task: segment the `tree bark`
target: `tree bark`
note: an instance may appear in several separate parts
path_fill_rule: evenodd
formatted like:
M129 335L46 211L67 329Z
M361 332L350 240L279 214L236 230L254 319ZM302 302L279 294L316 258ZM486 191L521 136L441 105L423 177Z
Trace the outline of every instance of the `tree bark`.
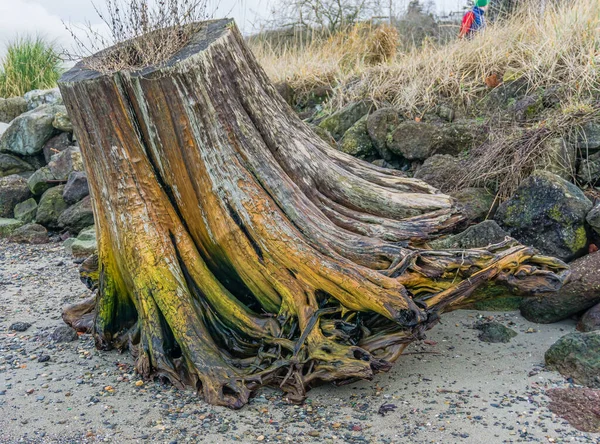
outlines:
M245 405L253 389L267 384L281 387L292 401L301 401L309 388L321 381L345 382L388 369L406 347L437 322L439 313L470 303L478 286L493 279L523 293L555 292L560 286L567 267L556 259L538 256L533 250L509 241L482 250L434 251L414 247L457 226L463 219L450 198L421 181L407 178L400 172L379 168L336 151L311 131L278 95L230 20L204 22L190 43L163 66L106 75L86 69L81 63L64 75L59 84L83 154L93 202L99 245L99 287L95 301L66 309L64 318L79 329L91 329L101 349L129 347L136 357L136 368L144 377L165 376L178 386L191 386L204 393L207 402L237 408Z

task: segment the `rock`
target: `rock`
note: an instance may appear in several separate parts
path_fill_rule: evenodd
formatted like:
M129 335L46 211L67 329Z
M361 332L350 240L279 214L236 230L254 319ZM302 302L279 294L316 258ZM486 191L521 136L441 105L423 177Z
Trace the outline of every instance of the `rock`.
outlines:
M287 81L278 82L273 84L275 88L282 97L289 105L294 106L294 99L295 91Z
M77 259L84 259L96 253L97 251L96 231L93 225L82 230L76 238L71 238L66 240L63 245L68 253L73 255Z
M72 123L69 117L66 112L61 112L55 113L54 119L52 123L53 127L60 131L65 132L73 132L73 128Z
M485 106L491 111L496 112L500 109L505 109L516 102L518 98L522 97L526 94L528 86L526 78L520 74L510 75L502 84L497 87L492 89L485 99Z
M568 181L574 177L576 170L575 168L577 160L577 152L575 148L572 144L566 142L563 138L558 137L546 140L540 148L544 154L536 163L536 169L548 171L555 174Z
M577 146L583 153L590 154L600 151L600 121L592 121L584 124L581 129L581 133L578 137L577 142Z
M478 322L474 327L475 329L480 330L479 338L481 342L496 343L508 343L514 337L518 334L513 330L497 322Z
M516 101L512 107L512 111L514 114L516 120L522 122L530 120L538 115L544 108L543 103L542 97L539 95L533 95L529 96L526 96Z
M46 164L51 161L52 156L74 145L72 134L63 132L49 139L44 145L42 149Z
M587 311L582 317L579 322L577 326L578 330L583 332L596 331L600 330L600 303L594 306Z
M88 196L65 210L58 219L58 226L61 228L65 228L72 233L79 233L84 228L94 224L94 220L90 196Z
M383 159L388 161L392 159L393 155L388 146L388 143L390 139L389 135L393 133L398 125L404 120L398 112L392 108L381 108L368 116L367 121L367 130L375 148Z
M3 133L7 130L10 125L8 123L4 123L0 122L0 137L1 137Z
M27 184L27 180L19 175L11 175L0 178L0 217L13 217L14 213L14 207L19 203L23 202L32 196Z
M85 173L80 171L74 171L69 174L67 182L63 193L63 197L68 204L73 204L79 201L89 194L89 190L87 178Z
M29 223L18 228L10 235L9 239L14 242L20 243L33 244L39 244L48 243L50 240L46 228L38 224L33 223Z
M500 206L495 216L500 225L513 237L522 243L539 249L542 253L565 260L570 260L586 251L587 243L587 234L584 224L586 215L592 207L592 203L579 188L554 174L542 171L537 171L524 181L511 198Z
M83 160L79 147L70 147L53 156L51 161L49 162L48 167L53 176L57 180L67 180L71 172L76 171L83 171Z
M13 331L22 332L26 331L27 330L31 327L31 324L26 322L15 322L9 326L9 330Z
M63 212L67 209L67 205L62 196L64 190L64 186L57 186L47 190L42 196L39 203L36 218L37 223L49 228L54 229L59 228L59 218Z
M327 130L316 125L314 125L310 124L311 129L323 140L328 143L332 147L337 149L337 143L335 140Z
M449 122L453 122L456 114L454 108L448 105L442 104L440 104L437 108L436 113L439 117Z
M325 129L333 136L336 141L341 139L341 138L348 129L369 112L370 106L367 102L362 101L349 104L340 110L327 117L320 122L319 126Z
M464 172L464 162L457 158L449 155L438 154L431 157L424 162L415 172L414 177L422 180L444 192L450 191L456 186L459 179Z
M23 225L23 222L15 219L5 218L0 218L0 237L8 237L17 229Z
M600 302L600 264L600 252L596 252L573 261L570 265L570 276L568 280L558 292L534 297L527 298L520 307L521 313L529 321L541 323L551 323L556 322L588 309Z
M345 153L361 159L374 158L377 154L377 152L368 133L367 126L367 120L368 116L365 116L360 119L351 127L346 131L339 143L339 150Z
M27 111L27 104L26 100L22 97L12 97L8 98L0 98L0 122L4 123L8 123L20 115Z
M580 181L585 184L589 184L594 186L600 184L600 151L586 158L580 160L579 166L577 170L577 176Z
M4 153L0 153L0 177L16 174L28 171L34 171L35 169L30 164L15 156L8 154Z
M472 226L461 233L456 235L446 237L446 238L437 239L429 243L432 249L438 250L443 249L460 249L483 248L489 245L499 243L505 240L508 235L494 220L487 220Z
M50 89L42 90L38 89L27 92L24 96L25 102L26 100L28 110L32 110L42 105L48 104L52 105L56 104L61 106L63 103L62 97L58 88L54 88Z
M64 106L52 105L45 105L23 114L14 119L7 130L0 136L0 152L8 152L24 156L35 154L42 151L44 144L58 131L51 125L55 115L58 111L64 110Z
M77 331L66 325L62 325L64 326L59 326L55 328L53 332L49 335L49 339L54 342L61 343L74 341L78 339Z
M590 332L574 332L564 336L551 346L545 354L545 361L548 368L559 371L565 378L571 378L575 383L594 388L600 388L600 331L594 331Z
M30 198L16 205L14 209L14 218L26 224L34 221L36 216L38 204L34 198Z
M35 171L33 175L31 175L27 181L28 186L31 193L37 196L43 194L45 191L54 186L54 184L49 181L54 181L55 179L48 166L39 169Z
M588 223L596 233L600 235L600 203L599 203L587 214L586 219Z
M494 204L495 196L483 188L465 188L458 191L448 193L455 199L458 206L469 221L479 221L484 219L490 215Z
M564 388L551 388L545 391L546 395L552 400L548 405L549 410L554 414L564 419L575 429L581 432L600 433L600 416L598 413L598 407L600 404L600 390L577 387L568 387Z
M475 290L471 299L476 301L466 305L464 308L483 311L501 311L505 312L518 310L524 299L524 297L515 295L510 289L502 285L499 285L495 282L489 282L480 286Z

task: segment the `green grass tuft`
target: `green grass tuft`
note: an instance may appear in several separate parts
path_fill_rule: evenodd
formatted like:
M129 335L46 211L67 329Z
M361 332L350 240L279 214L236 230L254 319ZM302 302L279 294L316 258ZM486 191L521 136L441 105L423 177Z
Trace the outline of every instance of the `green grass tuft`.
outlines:
M40 37L21 37L9 42L7 52L1 63L0 70L0 97L23 96L26 92L36 89L45 89L54 87L61 74L61 59L58 51L53 44Z

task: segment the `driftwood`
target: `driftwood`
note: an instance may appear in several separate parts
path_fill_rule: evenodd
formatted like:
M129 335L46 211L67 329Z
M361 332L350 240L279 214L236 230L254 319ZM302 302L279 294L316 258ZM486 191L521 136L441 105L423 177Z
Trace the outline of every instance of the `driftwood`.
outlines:
M231 21L222 20L203 23L190 43L163 66L106 75L87 69L80 63L61 78L59 85L81 146L93 201L99 245L99 289L94 303L67 309L65 316L71 323L85 315L100 349L129 347L136 357L136 368L144 377L165 376L178 386L191 386L203 393L207 402L238 408L245 404L253 390L265 384L281 387L291 401L301 401L309 388L322 381L346 382L388 369L410 342L418 339L437 322L440 313L471 303L479 286L492 280L527 294L558 290L567 267L561 261L537 255L532 249L508 241L485 249L433 251L421 247L426 240L457 227L464 219L450 198L421 181L357 160L333 149L310 130L278 95Z

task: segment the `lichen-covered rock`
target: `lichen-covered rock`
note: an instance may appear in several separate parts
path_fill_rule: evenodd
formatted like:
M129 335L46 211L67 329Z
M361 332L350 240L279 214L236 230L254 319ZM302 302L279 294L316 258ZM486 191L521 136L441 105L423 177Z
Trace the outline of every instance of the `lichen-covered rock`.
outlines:
M457 206L461 209L461 213L470 221L480 221L487 217L490 213L494 204L495 196L484 188L476 188L465 188L458 191L448 193L456 200Z
M586 311L580 320L577 326L578 330L583 332L596 331L600 331L600 303Z
M494 220L487 220L472 226L461 233L443 238L437 239L429 243L430 247L436 250L445 249L462 249L481 248L504 241L508 235Z
M21 221L26 224L30 223L34 221L37 213L37 208L38 204L34 198L30 198L18 204L14 208L14 218Z
M30 164L15 156L8 154L4 153L0 153L0 177L16 174L28 171L34 171L34 168Z
M28 110L32 110L40 106L48 104L53 105L62 105L63 103L62 97L60 92L58 88L49 89L43 90L38 89L27 92L24 96L25 102L26 100Z
M596 233L600 234L600 203L599 203L590 211L586 217L586 220L588 223Z
M591 202L579 188L554 174L542 171L537 171L524 181L513 196L501 205L496 213L495 218L508 233L523 244L533 246L545 254L567 260L577 257L585 251L588 243L586 229L584 225L586 216L592 206Z
M71 172L76 171L83 171L83 160L79 147L70 147L53 156L48 166L53 176L56 180L67 180Z
M545 361L548 368L556 370L567 378L571 378L575 383L594 388L600 388L600 331L595 331L586 333L576 332L565 335L561 338L549 348L545 355Z
M69 239L64 243L65 249L77 259L83 259L88 257L91 255L96 253L97 249L97 245L95 227L91 226L80 232L76 239Z
M335 140L340 140L346 131L360 119L369 112L370 106L367 102L362 101L350 104L322 120L319 124L321 128L325 129L333 136Z
M54 119L52 123L53 127L60 131L65 132L73 132L73 128L71 120L66 112L60 111L55 114Z
M368 116L367 121L367 130L375 148L383 159L388 161L392 159L393 155L388 146L389 141L391 141L391 135L399 124L405 120L402 117L397 111L392 108L381 108Z
M339 150L358 158L363 159L372 158L376 156L377 152L369 135L367 129L367 120L368 116L364 116L351 127L347 130L339 143Z
M327 130L323 128L316 125L309 125L311 128L315 133L317 135L331 146L337 149L337 143L335 140Z
M50 162L52 157L53 156L65 150L70 147L75 145L73 140L72 133L63 132L49 139L44 145L42 150L46 164Z
M64 190L64 186L56 186L45 191L40 200L36 215L36 222L48 228L54 229L59 228L58 220L61 215L68 207L62 196Z
M79 233L84 228L94 224L94 220L90 196L88 196L65 210L58 219L58 227L67 229L70 233Z
M7 152L17 154L23 156L35 154L42 151L44 145L57 131L52 125L55 114L59 111L64 110L64 106L50 105L45 105L20 115L11 122L10 125L0 138L0 152Z
M427 159L415 172L414 177L422 180L444 192L450 192L456 185L458 180L463 172L464 166L464 162L454 156L439 154Z
M530 120L538 115L544 108L543 104L542 95L532 95L530 96L526 96L516 101L512 107L512 111L517 121L525 121Z
M577 176L580 182L594 186L600 184L600 152L599 152L580 160L579 166L577 170Z
M27 181L19 175L11 175L0 178L0 217L7 218L13 217L15 206L31 197L30 191L27 185Z
M56 180L48 167L47 166L41 168L37 170L28 178L27 183L28 187L32 194L37 196L43 194L46 190L50 189L53 185L50 181Z
M600 302L600 256L600 252L596 252L577 259L570 264L570 275L568 280L558 292L540 295L540 297L528 297L520 306L521 314L530 321L541 323L551 323L556 322L588 309Z
M547 139L542 145L541 149L544 154L536 163L536 169L548 171L570 181L574 176L576 171L577 151L574 146L561 137Z
M395 129L391 134L387 146L391 152L410 160L424 160L430 157L434 152L435 147L440 143L443 137L441 126L433 123L417 122L412 120L408 120L398 124Z
M15 219L9 218L0 218L0 237L7 237L11 235L14 231L23 225L23 222Z
M14 242L20 243L33 244L39 244L48 243L50 240L46 228L38 224L33 223L29 223L18 228L9 236L9 239Z
M582 130L578 137L577 146L582 152L591 154L600 151L600 121L593 121L582 125Z
M480 331L480 333L478 337L480 341L491 343L507 343L518 334L513 330L497 322L479 322L475 324L474 328Z
M63 193L63 197L67 203L71 205L78 202L89 194L89 187L86 174L81 171L74 171L69 174L67 182Z
M5 123L10 122L21 114L27 112L27 104L26 100L22 97L12 97L8 98L0 98L0 122Z

